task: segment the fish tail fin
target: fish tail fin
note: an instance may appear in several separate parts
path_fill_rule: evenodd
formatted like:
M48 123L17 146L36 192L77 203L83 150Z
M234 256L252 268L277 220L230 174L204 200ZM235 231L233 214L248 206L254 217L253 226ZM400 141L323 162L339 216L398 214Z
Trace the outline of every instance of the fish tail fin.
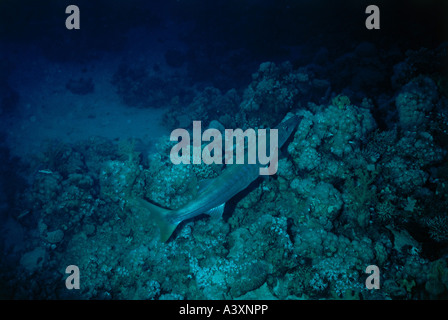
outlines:
M169 216L173 210L166 209L153 204L145 200L141 199L134 199L129 199L128 203L132 206L145 213L146 214L145 218L150 222L155 224L159 227L160 233L160 242L166 242L170 237L176 228L179 223L174 223L170 221Z

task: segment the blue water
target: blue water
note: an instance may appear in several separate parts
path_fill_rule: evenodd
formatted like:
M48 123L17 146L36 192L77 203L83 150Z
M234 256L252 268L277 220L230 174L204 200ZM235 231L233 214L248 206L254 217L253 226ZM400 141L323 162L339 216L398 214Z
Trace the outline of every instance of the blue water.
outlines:
M407 300L448 298L448 161L447 5L442 1L423 2L377 1L379 29L366 29L366 4L358 1L335 2L327 1L198 1L45 1L1 1L0 6L0 256L0 299L155 299L168 300L191 299L388 299ZM226 202L223 213L203 214L179 223L167 242L160 242L160 223L170 222L170 218L152 216L145 202L173 211L195 202L202 188L229 168L219 164L173 164L169 154L178 137L169 140L171 132L179 127L192 133L193 121L201 121L202 129L249 129L272 128L295 114L303 118L279 152L278 172L273 176L260 178ZM79 13L65 11L69 5L76 5ZM202 148L211 143L203 139Z

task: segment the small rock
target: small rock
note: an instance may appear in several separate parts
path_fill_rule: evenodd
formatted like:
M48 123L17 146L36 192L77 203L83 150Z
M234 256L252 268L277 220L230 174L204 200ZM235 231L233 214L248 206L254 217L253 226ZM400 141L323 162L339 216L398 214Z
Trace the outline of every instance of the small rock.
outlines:
M61 230L60 229L50 232L47 233L47 240L49 243L54 244L61 242L64 236L64 232Z
M32 251L25 253L21 258L20 262L21 266L25 268L27 271L31 273L35 271L41 267L44 261L45 257L45 249L38 247Z

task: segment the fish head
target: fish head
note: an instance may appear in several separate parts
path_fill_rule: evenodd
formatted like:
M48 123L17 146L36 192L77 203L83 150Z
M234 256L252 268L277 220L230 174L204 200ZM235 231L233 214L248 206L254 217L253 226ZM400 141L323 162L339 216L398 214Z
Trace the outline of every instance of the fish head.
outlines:
M294 116L280 123L276 128L278 131L278 142L280 148L286 141L290 136L297 126L303 117L304 116L300 116L294 115Z

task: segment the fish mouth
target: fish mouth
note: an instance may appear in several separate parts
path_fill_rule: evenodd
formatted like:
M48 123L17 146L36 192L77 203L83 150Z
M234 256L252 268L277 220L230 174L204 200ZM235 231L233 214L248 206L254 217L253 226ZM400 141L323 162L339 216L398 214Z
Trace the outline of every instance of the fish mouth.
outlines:
M279 140L287 140L295 129L299 123L303 118L303 116L302 116L295 115L290 118L279 124L276 128L277 130L278 128L279 136L281 133L282 138L279 137Z

